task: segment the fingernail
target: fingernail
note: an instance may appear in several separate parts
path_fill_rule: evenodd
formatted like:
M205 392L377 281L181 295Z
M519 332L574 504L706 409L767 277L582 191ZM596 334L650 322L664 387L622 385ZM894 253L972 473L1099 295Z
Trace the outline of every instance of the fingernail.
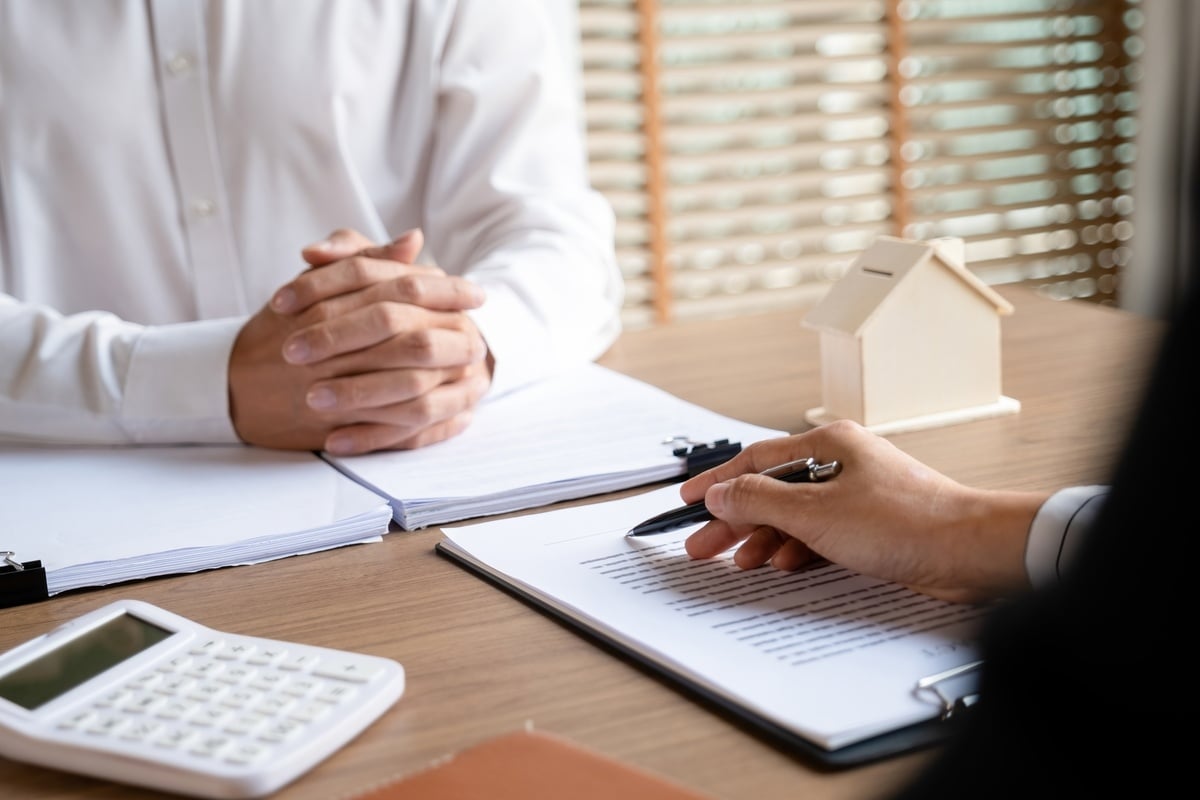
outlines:
M320 387L309 392L306 397L306 401L309 407L315 409L330 409L336 406L337 399L335 394L329 387Z
M271 298L271 305L272 309L278 312L288 312L293 308L296 301L296 296L294 291L288 288L282 288Z
M393 239L393 243L396 244L400 243L406 240L411 237L416 233L418 229L414 228L406 231L402 233L398 236Z
M353 451L354 445L353 439L347 435L332 434L327 440L325 444L325 449L329 452L336 454L349 454Z
M706 507L715 515L719 515L725 511L725 500L728 488L727 484L723 483L717 483L708 488L704 498Z
M311 353L310 349L306 343L301 340L294 340L285 344L283 351L283 355L286 361L293 364L304 363L309 357Z
M321 252L330 250L333 246L332 241L325 239L309 245L304 249L309 250L315 250Z

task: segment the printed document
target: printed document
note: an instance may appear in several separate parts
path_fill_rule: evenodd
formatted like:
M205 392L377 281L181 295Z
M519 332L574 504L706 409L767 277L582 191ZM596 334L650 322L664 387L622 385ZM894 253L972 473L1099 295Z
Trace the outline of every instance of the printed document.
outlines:
M439 552L467 564L704 692L830 751L939 716L944 706L933 693L915 688L919 679L977 660L976 632L985 607L945 602L823 562L794 573L767 566L746 571L733 564L730 553L712 560L691 560L683 550L683 539L698 526L632 539L624 534L639 521L680 504L677 486L668 486L634 497L445 529ZM973 673L941 689L959 696L975 690Z

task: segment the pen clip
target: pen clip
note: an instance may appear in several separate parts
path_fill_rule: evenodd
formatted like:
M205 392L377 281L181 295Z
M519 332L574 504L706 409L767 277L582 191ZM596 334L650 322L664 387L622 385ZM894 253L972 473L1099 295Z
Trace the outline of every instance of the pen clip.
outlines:
M790 475L791 481L804 480L812 482L819 482L833 477L840 473L842 466L836 459L822 465L810 456L775 466L761 472L762 475L779 479L787 479Z
M815 464L810 467L810 479L815 482L825 480L834 477L839 474L842 468L841 462L836 459L824 464Z
M760 472L760 475L776 478L789 474L800 472L805 469L811 472L816 464L815 458L807 457L776 465Z

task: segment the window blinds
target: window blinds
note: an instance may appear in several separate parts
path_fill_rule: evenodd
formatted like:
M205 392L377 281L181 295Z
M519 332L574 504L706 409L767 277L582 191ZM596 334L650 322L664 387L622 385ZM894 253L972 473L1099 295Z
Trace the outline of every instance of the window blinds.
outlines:
M627 286L625 325L637 327L671 319L729 315L813 303L877 234L920 238L959 236L967 242L968 266L988 283L1026 282L1055 297L1115 302L1120 268L1129 260L1140 8L1134 0L580 0L581 59L592 181L617 209L617 250Z

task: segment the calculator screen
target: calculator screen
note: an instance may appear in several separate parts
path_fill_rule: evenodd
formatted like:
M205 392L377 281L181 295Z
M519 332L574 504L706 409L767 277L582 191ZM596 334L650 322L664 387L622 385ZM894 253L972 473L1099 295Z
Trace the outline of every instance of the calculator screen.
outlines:
M26 709L33 710L169 637L173 632L127 613L123 613L59 645L52 650L0 677L0 697Z

